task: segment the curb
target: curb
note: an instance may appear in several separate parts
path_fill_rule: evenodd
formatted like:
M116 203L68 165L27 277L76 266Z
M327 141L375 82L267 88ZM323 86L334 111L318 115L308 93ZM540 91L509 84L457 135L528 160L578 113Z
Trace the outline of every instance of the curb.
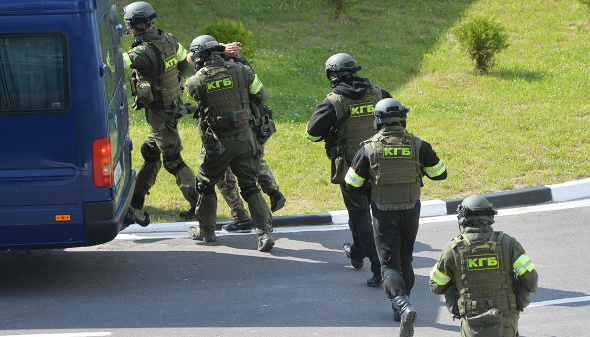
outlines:
M562 202L590 198L590 178L582 180L550 185L519 189L488 194L482 194L497 208L530 206L555 202ZM343 224L348 224L348 214L346 210L329 212L280 216L273 217L273 227L304 226ZM455 214L457 207L464 198L457 199L443 199L423 201L420 218ZM194 222L158 223L143 227L133 225L125 229L122 233L154 232L186 232L188 227L198 225ZM231 223L232 219L217 222L216 228L221 229L222 225Z

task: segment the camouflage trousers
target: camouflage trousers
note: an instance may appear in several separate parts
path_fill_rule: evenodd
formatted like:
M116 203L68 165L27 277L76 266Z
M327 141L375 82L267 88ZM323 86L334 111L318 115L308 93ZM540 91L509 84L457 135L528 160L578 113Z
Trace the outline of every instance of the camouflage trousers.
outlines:
M250 217L242 199L240 195L235 176L229 167L228 168L223 177L216 184L222 196L230 208L232 217L239 222L246 221ZM260 152L260 164L261 168L257 177L259 186L265 194L269 195L275 190L279 190L278 184L268 164L264 159L264 144L258 144L258 148Z
M141 148L141 151L144 162L136 177L136 181L135 194L144 195L148 194L151 187L155 184L157 176L162 166L171 174L175 176L176 183L184 197L189 203L192 208L196 205L197 196L195 182L195 176L191 168L187 166L181 156L182 147L181 140L177 127L178 120L169 113L160 109L146 109L145 114L149 127L149 131L145 141Z
M217 218L217 196L215 192L215 186L219 180L223 179L228 167L232 167L240 190L246 194L246 202L252 215L252 222L259 236L272 232L272 214L265 200L257 186L257 176L260 171L260 153L257 148L253 133L249 129L245 129L248 131L219 138L225 149L221 155L207 155L206 150L202 145L198 158L197 190L201 196L201 201L196 210L196 215L199 220L199 226L205 233L214 231Z

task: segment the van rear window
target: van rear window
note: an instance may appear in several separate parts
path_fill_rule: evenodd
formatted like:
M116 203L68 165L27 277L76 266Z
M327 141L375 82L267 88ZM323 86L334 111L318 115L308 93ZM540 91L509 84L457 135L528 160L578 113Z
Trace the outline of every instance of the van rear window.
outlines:
M26 35L0 36L0 113L39 112L57 112L64 111L68 105L68 91L67 87L68 75L66 64L67 59L66 48L66 40L64 36L56 34L50 35L30 36Z

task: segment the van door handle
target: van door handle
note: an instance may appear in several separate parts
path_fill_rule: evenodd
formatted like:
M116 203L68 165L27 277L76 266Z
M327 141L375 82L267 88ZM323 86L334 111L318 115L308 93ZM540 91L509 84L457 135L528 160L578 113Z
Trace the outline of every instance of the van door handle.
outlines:
M125 103L123 102L121 102L119 108L119 113L122 114L123 114L125 107Z

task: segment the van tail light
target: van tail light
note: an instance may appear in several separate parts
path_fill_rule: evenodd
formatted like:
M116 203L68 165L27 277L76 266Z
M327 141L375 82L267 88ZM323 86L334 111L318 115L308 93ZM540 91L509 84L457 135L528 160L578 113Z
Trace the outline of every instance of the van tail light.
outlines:
M94 183L96 187L109 187L113 186L113 167L111 153L111 147L110 136L108 137L94 140L92 149L93 163L93 169Z

